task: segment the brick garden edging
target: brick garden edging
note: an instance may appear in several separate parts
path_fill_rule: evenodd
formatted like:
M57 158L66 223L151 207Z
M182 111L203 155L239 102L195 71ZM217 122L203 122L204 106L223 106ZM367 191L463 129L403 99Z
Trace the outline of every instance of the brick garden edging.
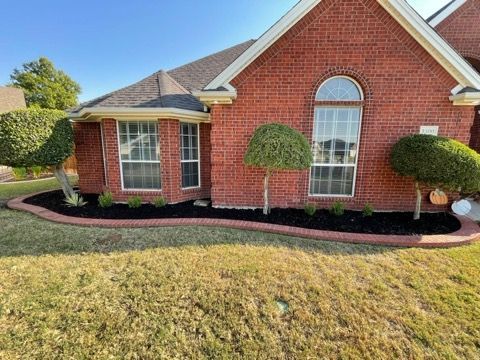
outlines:
M194 226L221 227L252 231L258 231L318 240L360 244L392 246L401 247L440 248L444 248L468 245L480 239L480 227L473 221L465 217L457 217L461 223L461 229L455 233L443 235L410 236L390 235L379 235L336 232L332 231L316 230L278 225L245 221L201 218L171 219L123 220L82 218L72 217L59 214L41 207L24 203L23 200L33 195L29 195L10 200L7 205L11 209L25 211L47 220L63 224L90 227L113 228L173 227L178 226Z

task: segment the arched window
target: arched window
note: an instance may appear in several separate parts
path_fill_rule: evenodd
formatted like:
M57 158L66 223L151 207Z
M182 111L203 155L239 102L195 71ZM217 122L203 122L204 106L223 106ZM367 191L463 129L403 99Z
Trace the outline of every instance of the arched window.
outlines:
M363 100L363 94L361 88L353 79L342 76L338 76L329 79L320 86L316 96L316 100L312 148L314 160L311 171L310 190L310 196L354 196L354 191L358 153Z

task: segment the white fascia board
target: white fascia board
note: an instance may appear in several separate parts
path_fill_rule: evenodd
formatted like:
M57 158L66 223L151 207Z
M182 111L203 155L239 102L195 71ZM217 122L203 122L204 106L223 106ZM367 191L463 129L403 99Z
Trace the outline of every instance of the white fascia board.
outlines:
M476 106L480 104L480 92L466 92L459 94L450 96L450 100L452 101L454 105L459 106Z
M210 121L210 114L204 112L172 108L143 108L95 107L93 108L83 108L80 112L69 113L68 116L74 121L80 121L97 120L110 117L115 119L122 118L128 118L132 119L136 118L147 119L180 119L203 121Z
M384 9L412 36L416 39L419 43L453 78L457 80L462 87L471 87L480 89L480 75L432 28L403 0L377 0ZM279 21L273 26L239 57L204 88L213 90L226 85L242 71L318 4L322 0L302 0Z
M435 16L429 23L432 27L436 27L438 25L447 18L453 13L466 3L467 0L457 0L452 3L440 13Z
M204 88L207 90L213 90L226 85L245 68L249 65L269 47L275 42L301 19L318 4L323 0L301 0L283 17L266 32L240 56Z
M235 99L237 98L237 94L236 90L234 91L198 91L192 92L193 97L194 96L201 102L210 107L212 104L232 104Z
M377 0L387 12L399 22L410 35L414 37L423 48L457 81L464 87L472 87L480 90L480 74L474 70L470 64L457 52L417 13L403 0Z

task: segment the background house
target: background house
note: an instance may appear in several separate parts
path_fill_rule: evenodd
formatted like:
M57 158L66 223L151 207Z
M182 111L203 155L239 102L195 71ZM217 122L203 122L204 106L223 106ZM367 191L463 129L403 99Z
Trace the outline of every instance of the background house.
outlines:
M6 112L14 110L26 108L26 104L24 94L22 89L15 88L11 87L0 87L0 113ZM11 173L11 169L5 166L0 165L0 182L8 180L12 177Z

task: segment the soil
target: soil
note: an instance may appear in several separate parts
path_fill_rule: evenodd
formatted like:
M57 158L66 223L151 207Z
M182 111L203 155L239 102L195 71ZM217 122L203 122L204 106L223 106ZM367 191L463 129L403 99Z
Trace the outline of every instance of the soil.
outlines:
M419 221L413 221L413 213L407 212L376 212L372 217L364 217L362 213L357 211L347 211L341 216L334 216L327 210L320 210L312 217L306 215L303 209L273 209L270 215L264 216L261 209L253 210L223 209L195 207L193 201L157 208L152 205L144 204L139 208L131 209L125 204L116 204L109 208L103 209L98 206L98 195L83 194L82 197L89 203L82 208L68 207L64 202L64 197L62 191L53 191L26 198L25 203L46 208L57 213L74 217L104 219L139 219L184 218L209 218L251 221L321 230L373 234L402 235L429 235L446 234L454 232L461 228L460 222L452 215L444 212L438 213L424 213Z

